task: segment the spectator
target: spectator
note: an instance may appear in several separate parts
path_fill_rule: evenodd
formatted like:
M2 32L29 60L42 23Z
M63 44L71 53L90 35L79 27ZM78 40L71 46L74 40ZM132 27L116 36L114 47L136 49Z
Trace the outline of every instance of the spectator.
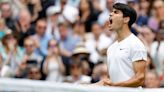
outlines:
M144 44L147 49L147 50L150 54L151 50L151 46L155 38L155 34L149 27L145 26L144 25L141 29L141 31L139 35L138 33L138 37L142 40Z
M72 34L71 30L68 29L68 27L69 27L67 23L61 23L59 24L59 28L60 36L59 45L61 49L62 58L66 68L66 74L69 74L70 56L71 58L72 53L76 46L80 41L80 39L75 38Z
M163 11L164 13L164 1L162 0L154 0L153 7L154 12L153 17L152 15L148 22L148 26L155 31L159 31L159 22L162 20L164 20Z
M87 40L85 44L86 48L88 49L91 54L90 56L90 60L94 63L97 63L100 58L99 52L98 49L99 51L100 35L101 35L103 31L101 27L98 23L94 22L96 23L93 23L92 27L91 31L92 29L92 37L88 39Z
M81 41L85 42L87 38L86 36L85 25L83 22L76 22L73 27L73 37L74 35L76 39L76 37L79 38Z
M93 7L92 2L89 0L82 0L80 1L79 10L79 21L83 22L85 24L85 28L86 32L91 32L91 26L93 22L97 21L97 20L99 13L100 12L96 12Z
M2 2L0 6L0 9L2 13L1 15L3 19L4 17L6 25L6 26L12 30L15 31L16 30L15 23L15 19L13 17L12 12L13 14L12 8L9 2Z
M89 60L89 56L90 54L86 47L85 48L84 43L79 43L74 50L71 58L72 62L83 62L81 63L82 65L82 74L85 75L91 76L93 68L94 68L94 64Z
M61 9L58 7L54 6L50 6L47 10L46 12L47 14L47 29L46 34L54 36L52 37L55 38L57 40L61 39L60 38L59 30L58 26L59 22L59 17L61 16L60 11L61 13Z
M47 76L46 80L56 82L61 82L63 81L63 77L65 76L63 76L65 72L65 68L60 55L60 52L58 44L56 40L53 39L49 41L48 46L48 54L45 60L44 68L44 72Z
M35 63L36 64L36 66L40 68L41 67L41 63L43 59L43 57L37 54L35 51L36 49L35 43L33 39L29 37L24 40L25 53L24 53L24 56L26 59L28 64L28 61L36 61L36 62L31 62L31 63ZM30 62L29 62L30 63Z
M32 67L29 69L28 76L27 78L33 80L41 80L41 75L40 71L38 67Z
M35 32L34 26L32 25L31 24L31 16L29 12L27 11L29 10L24 10L24 9L20 11L18 20L15 25L16 25L16 31L14 31L14 34L18 39L19 46L23 46L24 40L25 38L29 36L34 34Z
M36 34L32 36L33 39L37 45L35 46L37 46L37 50L36 51L39 55L43 56L43 57L47 55L47 50L48 46L47 48L48 41L52 38L50 35L46 35L47 24L45 23L47 23L45 19L41 19L37 21L35 31L36 29Z
M82 62L72 62L71 67L71 75L66 78L66 82L78 84L83 84L90 83L91 79L90 77L82 74Z
M0 48L0 52L3 59L3 65L4 67L8 67L8 71L9 71L11 72L7 72L11 75L7 77L13 77L15 75L16 71L20 64L22 60L23 51L21 49L18 45L17 42L17 40L12 33L8 33L10 34L6 34L2 39L2 44L4 45ZM4 73L4 77L6 76Z
M163 54L164 46L164 31L162 30L160 30L160 31L156 33L156 37L157 41L154 41L151 46L151 56L154 62L153 63L155 64L156 70L159 76L162 76L163 72L162 74L162 66L164 58L164 52Z
M158 75L155 71L150 71L146 73L145 87L148 88L159 88L160 86L160 81Z
M142 26L147 25L149 17L148 15L149 11L150 3L148 0L140 0L140 3L138 5L138 10L137 8L138 15L138 19L137 17L136 23L138 26Z
M72 34L68 28L69 27L67 23L60 23L59 26L60 38L59 43L63 52L62 54L64 54L64 56L70 57L72 53L72 52L75 48L78 42L80 42L80 39L75 39L74 35L73 37ZM65 49L65 54L64 52Z

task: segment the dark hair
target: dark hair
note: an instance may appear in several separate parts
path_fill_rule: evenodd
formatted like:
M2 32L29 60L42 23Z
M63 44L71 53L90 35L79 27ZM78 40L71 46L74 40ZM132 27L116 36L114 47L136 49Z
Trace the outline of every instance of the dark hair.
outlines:
M94 10L93 5L91 0L86 0L89 5L90 16L92 13L93 15ZM81 17L82 16L82 12L80 7L82 6L80 6L82 1L80 1L79 8L79 16Z
M131 28L131 25L136 21L137 15L136 11L131 7L125 4L121 3L117 3L113 5L113 8L119 10L123 13L123 17L130 17L130 20L128 24L129 28Z
M57 40L53 38L52 40L51 38L48 42L47 48L48 47L49 49L50 45L51 40L52 41L56 41L57 46L59 49L59 44Z

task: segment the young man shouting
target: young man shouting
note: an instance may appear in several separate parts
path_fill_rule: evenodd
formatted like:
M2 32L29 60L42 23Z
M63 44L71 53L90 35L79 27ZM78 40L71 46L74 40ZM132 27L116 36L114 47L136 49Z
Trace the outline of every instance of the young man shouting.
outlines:
M111 12L109 22L110 22L109 26L109 30L112 31L116 31L118 38L116 42L115 42L108 48L107 53L107 63L109 75L109 79L104 79L97 83L95 83L99 85L112 86L131 87L139 87L143 85L144 84L145 74L145 70L147 57L147 53L146 49L141 41L133 34L132 34L130 30L132 25L135 21L137 16L136 11L132 8L125 4L119 3L117 3L113 5L113 11Z

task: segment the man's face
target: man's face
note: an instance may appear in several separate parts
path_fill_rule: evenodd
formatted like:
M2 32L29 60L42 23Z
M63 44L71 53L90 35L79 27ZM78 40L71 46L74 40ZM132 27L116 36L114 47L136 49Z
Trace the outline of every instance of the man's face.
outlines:
M71 68L71 72L72 76L76 77L75 78L80 76L82 71L81 72L81 67L79 67L76 65L72 65Z
M155 74L151 73L147 73L146 75L145 86L148 88L158 88L159 86L159 80L156 76Z
M25 45L25 49L27 53L32 53L35 49L34 43L35 44L33 40L29 39L30 40L25 40L25 44L23 45Z
M99 36L102 32L101 26L98 24L93 24L92 27L92 32L94 35L95 36Z
M59 30L61 38L66 38L68 35L68 30L66 26L64 25L63 25L59 27Z
M113 10L110 14L109 23L109 30L113 31L114 30L118 30L123 26L124 22L123 14L120 10L114 9Z
M5 18L10 18L12 13L11 10L11 6L8 4L2 4L1 9L2 13L2 17Z
M43 36L44 36L45 32L46 32L46 28L47 28L46 22L42 21L40 21L37 23L36 30L38 35Z

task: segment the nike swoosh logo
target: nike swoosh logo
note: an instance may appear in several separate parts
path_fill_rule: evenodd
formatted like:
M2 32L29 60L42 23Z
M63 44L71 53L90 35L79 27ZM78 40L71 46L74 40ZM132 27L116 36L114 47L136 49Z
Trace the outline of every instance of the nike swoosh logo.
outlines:
M127 48L125 48L120 48L120 50L123 50Z

